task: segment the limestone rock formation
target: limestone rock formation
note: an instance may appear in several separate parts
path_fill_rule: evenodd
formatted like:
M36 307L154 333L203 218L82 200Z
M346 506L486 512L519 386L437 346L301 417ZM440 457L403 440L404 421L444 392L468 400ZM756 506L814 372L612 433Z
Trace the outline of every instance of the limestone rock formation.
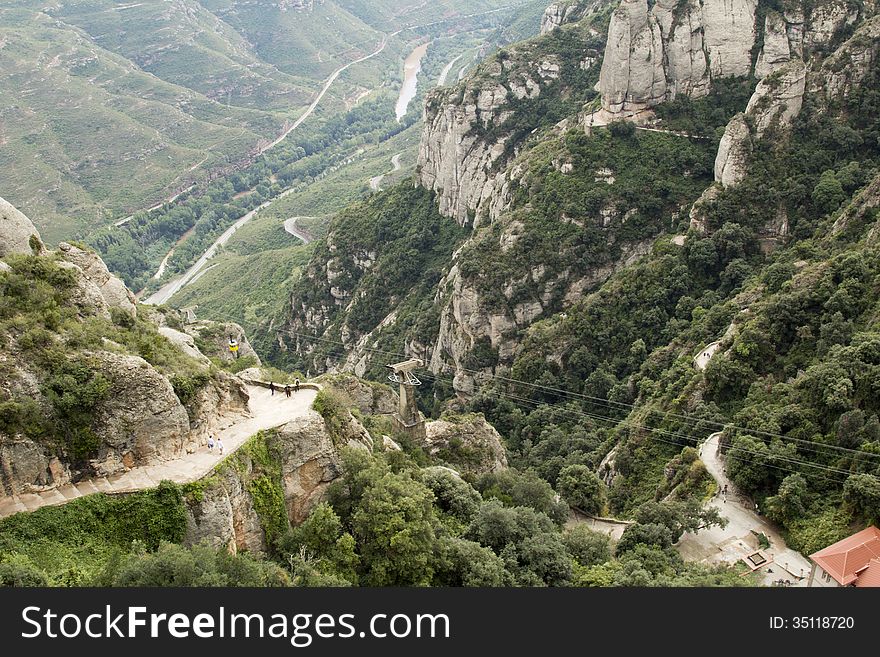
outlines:
M195 344L194 337L189 334L167 326L158 326L159 333L187 355L201 361L205 364L210 364L210 359L199 350Z
M261 553L267 550L266 538L249 487L256 478L264 474L245 448L233 455L235 466L221 469L202 488L201 497L188 500L188 516L186 542L192 544L205 540L217 547ZM270 448L280 470L280 485L289 521L294 524L302 522L316 505L323 499L329 484L341 475L338 448L318 412L311 411L279 429L271 441ZM364 448L371 447L371 443L361 443ZM367 438L368 433L361 427Z
M792 0L779 10L767 10L761 22L756 0L657 0L649 6L648 0L623 0L612 15L598 88L602 97L602 111L606 120L637 115L680 94L698 98L708 93L713 80L731 76L744 77L753 72L758 79L763 78L794 58L809 60L814 54L818 56L861 19L874 13L873 3L858 4L840 0L818 0L814 3ZM759 47L759 51L753 69L752 52Z
M255 554L265 553L267 549L266 538L251 494L247 487L254 470L254 463L244 454L240 452L234 457L241 467L220 470L212 484L203 488L199 497L187 501L187 523L185 543L189 545L206 542L216 548L225 548L232 552L245 551Z
M802 105L806 79L806 68L802 60L796 59L789 62L761 81L750 99L745 112L737 114L729 123L721 140L715 162L715 179L725 187L738 184L746 176L748 156L754 146L754 141L761 138L766 130L773 124L785 129L798 114Z
M36 236L37 242L42 249L39 232L31 221L25 215L0 196L0 258L13 253L32 254L31 240L32 236Z
M487 69L488 77L468 80L459 102L451 102L452 91L444 88L431 93L426 103L423 134L420 142L417 167L420 184L436 192L441 214L455 218L462 226L471 223L474 217L495 199L495 189L500 182L492 166L504 153L506 136L493 141L485 141L480 134L492 125L503 123L509 90L500 83L502 64L494 61Z
M190 430L184 446L187 452L192 452L200 445L205 444L209 435L225 428L247 416L249 395L245 386L240 378L218 369L208 383L198 388L186 407L189 417Z
M427 189L436 191L440 214L454 218L462 225L479 225L485 216L494 221L508 207L511 180L516 178L516 169L508 170L502 165L516 149L509 142L513 133L506 123L513 113L513 107L518 101L536 99L546 92L548 86L560 81L561 67L559 55L540 51L538 44L527 42L508 52L495 56L479 67L476 73L458 86L439 88L430 92L426 101L423 131L418 153L417 174L419 183Z
M80 268L85 278L97 287L109 308L118 308L133 316L137 315L136 299L119 278L110 273L104 262L96 253L62 242L59 246L58 252L62 259Z
M507 468L507 456L501 437L492 425L479 414L471 414L463 416L445 415L439 420L427 423L425 444L428 454L447 462L463 475L477 475L490 472L496 472Z
M350 374L337 374L325 375L316 379L316 382L340 392L346 399L351 407L355 407L364 415L388 414L396 412L398 407L398 397L396 392L389 386L364 380Z
M194 323L188 324L183 328L185 332L200 344L203 353L207 356L229 362L235 359L235 355L229 350L229 339L232 338L238 342L238 358L248 357L254 360L256 368L262 365L259 357L248 341L245 331L239 324L232 322L217 322L206 320L201 320Z
M101 437L101 446L91 465L97 475L108 475L139 465L181 456L190 429L189 416L168 381L140 357L106 352L92 353L96 369L110 381L110 395L94 409L94 432Z
M822 63L821 68L809 76L808 86L811 92L820 95L828 105L833 106L847 100L853 90L858 89L869 72L880 59L880 14L864 22L845 43Z
M804 45L807 50L821 49L831 43L834 38L843 28L854 25L859 18L861 13L860 4L844 0L823 0L816 3L810 12L807 21L807 28L804 35ZM873 3L865 3L866 8Z
M540 34L546 34L566 24L581 20L584 16L593 13L599 8L608 4L608 0L562 0L549 5L545 10L541 19Z
M612 16L598 88L602 97L602 109L614 116L630 116L674 97L680 93L695 97L707 94L713 78L748 75L751 70L750 50L755 40L755 0L684 0L658 0L649 8L647 0L623 0Z
M744 114L739 112L728 124L720 141L718 151L714 165L715 179L725 187L734 185L741 181L747 174L747 162L748 156L751 152L751 133Z
M789 40L787 23L784 16L774 11L769 11L765 18L763 38L763 46L755 66L755 77L762 78L774 71L780 65L790 60L792 48Z
M552 300L561 297L564 308L574 304L590 290L605 281L615 272L650 252L652 240L620 244L620 256L614 261L599 262L592 266L579 271L568 268L549 276L542 266L517 270L522 277L507 281L502 291L506 299L512 299L519 284L527 283L538 287L542 291L536 298L503 306L489 304L472 280L466 279L461 273L456 255L447 274L438 284L435 302L441 308L439 332L431 353L430 370L436 374L453 371L453 389L467 394L472 393L485 376L492 374L488 367L482 372L474 371L474 366L469 364L469 356L476 347L488 348L497 355L497 364L503 367L509 365L520 342L522 330L553 309Z
M109 306L100 289L92 280L88 278L79 266L70 262L62 260L57 263L60 268L71 270L75 273L74 280L75 289L69 296L82 317L95 316L110 320L111 316Z
M170 382L172 375L127 352L126 347L104 336L100 345L69 350L69 362L106 381L109 390L88 407L90 440L96 442L86 458L71 452L70 439L32 434L0 433L0 496L53 488L84 477L111 475L137 466L180 457L203 443L209 433L247 415L247 390L239 379L224 372L209 373L208 359L198 351L191 337L164 325L159 331L180 349L180 359L189 360L197 379L184 405ZM64 294L65 303L78 312L80 322L95 317L110 320L113 307L135 316L133 297L120 280L110 274L102 260L92 252L64 243L51 257L56 266L72 273L72 287ZM23 355L18 333L14 331L1 336L6 346L0 371L0 402L9 400L20 406L24 399L35 404L37 414L58 420L47 384L55 372ZM146 317L158 326L160 317L154 314ZM29 234L27 225L21 235Z

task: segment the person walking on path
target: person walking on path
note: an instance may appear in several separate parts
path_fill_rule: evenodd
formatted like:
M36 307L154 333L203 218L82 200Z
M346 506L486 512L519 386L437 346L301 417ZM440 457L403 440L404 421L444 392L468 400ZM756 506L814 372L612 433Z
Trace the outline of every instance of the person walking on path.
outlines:
M223 455L224 450L224 446L222 440L223 439L218 438L217 440L217 444L218 450L220 455Z
M208 442L207 440L207 445L209 452L213 452L213 448L215 443L213 435L209 435Z
M269 387L269 388L273 397L275 393L275 389L274 382L270 382Z
M299 392L300 388L300 382L299 378L296 378L294 384L294 386L295 392Z
M290 385L286 385L284 389L285 394L287 398L290 398L291 396L291 390Z

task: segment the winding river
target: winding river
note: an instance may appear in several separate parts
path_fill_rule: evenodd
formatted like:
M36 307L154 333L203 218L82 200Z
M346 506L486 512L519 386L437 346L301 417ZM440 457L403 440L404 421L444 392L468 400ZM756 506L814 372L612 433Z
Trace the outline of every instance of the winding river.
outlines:
M395 108L396 118L399 123L405 115L409 104L416 95L418 83L417 77L421 69L421 61L427 51L429 44L425 43L415 48L406 58L404 64L404 79L398 99Z

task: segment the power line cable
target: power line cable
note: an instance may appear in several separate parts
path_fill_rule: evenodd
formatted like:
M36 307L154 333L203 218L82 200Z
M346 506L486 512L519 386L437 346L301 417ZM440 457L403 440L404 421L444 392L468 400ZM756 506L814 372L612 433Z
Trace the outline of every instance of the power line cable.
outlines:
M662 416L680 419L692 423L703 423L725 430L730 429L747 433L775 438L807 446L805 450L821 454L815 447L871 458L880 458L879 454L856 449L788 436L782 434L749 428L731 424L664 411ZM464 372L524 386L534 390L551 392L573 401L580 399L604 404L611 410L631 409L627 412L645 409L645 407L569 391L484 372L461 367ZM311 340L348 347L344 342L292 331L279 331L279 332ZM406 358L412 357L405 354L367 347L360 347L361 350L391 356ZM625 408L615 409L610 405L617 405Z

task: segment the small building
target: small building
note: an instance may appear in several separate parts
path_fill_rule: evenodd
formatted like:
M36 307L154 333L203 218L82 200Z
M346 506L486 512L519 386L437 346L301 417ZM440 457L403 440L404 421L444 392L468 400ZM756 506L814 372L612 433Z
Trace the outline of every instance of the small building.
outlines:
M813 564L808 585L812 587L834 587L843 586L866 587L880 587L880 529L872 526L810 555Z

